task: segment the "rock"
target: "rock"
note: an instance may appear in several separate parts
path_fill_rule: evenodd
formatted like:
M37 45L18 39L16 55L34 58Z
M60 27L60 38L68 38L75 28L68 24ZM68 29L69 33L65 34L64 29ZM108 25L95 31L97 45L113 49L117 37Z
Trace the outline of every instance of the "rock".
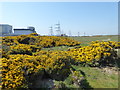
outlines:
M69 46L68 51L70 51L70 49L74 49L76 47L70 47Z
M53 80L48 78L49 79L42 79L44 80L38 79L34 82L34 88L53 88L54 87L54 83Z

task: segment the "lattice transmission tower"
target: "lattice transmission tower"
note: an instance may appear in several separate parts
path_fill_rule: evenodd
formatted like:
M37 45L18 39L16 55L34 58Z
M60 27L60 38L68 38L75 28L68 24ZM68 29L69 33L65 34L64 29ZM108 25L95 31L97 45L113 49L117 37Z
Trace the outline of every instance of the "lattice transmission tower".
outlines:
M60 23L58 21L58 24L55 24L56 33L58 33L55 35L60 36L61 36L61 32Z
M50 35L51 36L55 35L53 33L53 27L51 27L53 26L49 27Z

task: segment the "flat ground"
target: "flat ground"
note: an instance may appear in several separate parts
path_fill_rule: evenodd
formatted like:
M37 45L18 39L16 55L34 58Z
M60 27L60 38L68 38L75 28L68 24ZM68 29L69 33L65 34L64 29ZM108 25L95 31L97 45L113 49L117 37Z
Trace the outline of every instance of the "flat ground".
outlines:
M109 67L101 69L97 68L89 67L87 67L73 66L74 68L78 70L82 70L84 73L89 84L92 88L118 88L118 69L114 67L109 68Z
M78 41L82 42L81 46L82 44L82 46L86 46L92 41L100 40L105 41L118 41L118 36L116 35L106 35L104 36L88 36L74 37L69 37L71 38Z

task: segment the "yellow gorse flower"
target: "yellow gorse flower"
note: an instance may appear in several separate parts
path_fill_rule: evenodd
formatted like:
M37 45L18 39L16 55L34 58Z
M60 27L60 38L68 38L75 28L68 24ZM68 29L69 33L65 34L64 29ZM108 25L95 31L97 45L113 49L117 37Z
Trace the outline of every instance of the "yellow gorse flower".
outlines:
M91 42L89 46L85 46L77 48L71 49L68 51L42 51L41 49L42 47L46 47L61 46L61 45L68 46L74 46L80 44L80 42L73 40L70 39L66 37L46 36L34 36L37 34L33 34L29 35L25 35L15 36L3 37L2 44L7 47L9 45L8 52L5 51L6 48L3 48L3 50L0 50L0 52L3 52L4 56L3 54L4 57L0 59L2 65L0 65L2 75L0 75L2 78L2 88L15 88L24 86L27 80L25 76L33 77L32 78L32 79L36 78L37 75L41 75L46 71L51 77L56 78L61 77L67 75L70 71L71 64L78 62L79 63L91 64L92 62L96 62L107 57L108 57L112 56L112 52L114 48L116 48L120 47L120 42L108 41L107 42L101 41L95 41ZM74 72L75 75L79 74L77 73L79 72Z

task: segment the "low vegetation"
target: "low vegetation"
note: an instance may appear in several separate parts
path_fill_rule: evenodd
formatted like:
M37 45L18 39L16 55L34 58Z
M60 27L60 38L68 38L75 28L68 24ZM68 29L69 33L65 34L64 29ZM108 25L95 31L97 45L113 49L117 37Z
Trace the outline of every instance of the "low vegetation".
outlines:
M2 87L3 89L10 88L28 88L37 87L48 88L50 87L51 89L58 88L67 88L65 89L79 88L83 89L88 88L117 88L118 86L118 79L117 68L120 68L119 54L117 54L117 51L120 47L120 42L114 41L93 41L86 46L80 46L81 42L75 40L68 37L45 36L39 36L36 34L32 34L28 35L12 36L7 37L3 37L2 42L2 51L1 49L2 54L1 63L2 61L1 69L2 75L1 73L2 79ZM106 71L103 69L107 68L107 70ZM110 70L110 73L106 72ZM102 83L103 80L106 83ZM96 87L96 83L98 84ZM48 82L50 83L45 83Z

